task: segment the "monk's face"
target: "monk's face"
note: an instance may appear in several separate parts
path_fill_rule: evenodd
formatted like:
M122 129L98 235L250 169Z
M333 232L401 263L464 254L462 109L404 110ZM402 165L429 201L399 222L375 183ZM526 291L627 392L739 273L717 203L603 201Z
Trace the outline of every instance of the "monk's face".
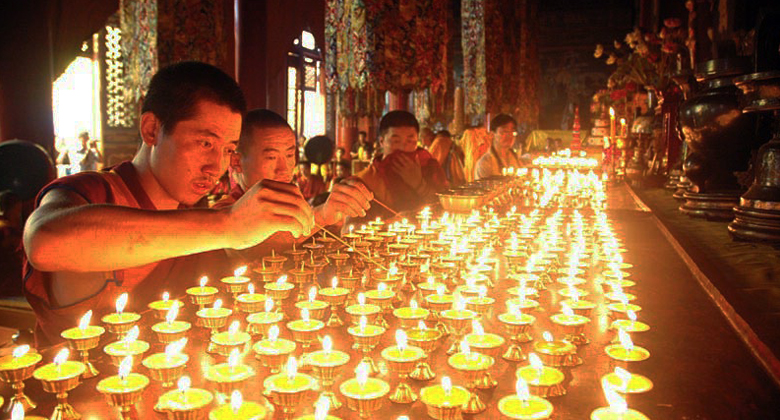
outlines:
M417 149L418 135L418 131L413 127L390 127L382 138L382 143L384 155L387 156L396 151L409 152L413 152Z
M266 179L288 183L292 182L295 165L295 159L297 151L295 135L291 129L285 128L252 128L250 145L240 157L240 171L246 188L249 188L261 180Z
M509 122L497 128L494 135L494 143L496 148L500 150L506 150L510 149L513 145L515 140L516 134L516 126L514 122Z
M191 118L179 122L170 130L159 130L157 139L151 151L151 170L161 187L171 198L185 205L192 205L206 195L213 189L221 175L226 171L231 154L235 152L241 130L241 114L233 111L229 107L202 99L197 105L195 113Z

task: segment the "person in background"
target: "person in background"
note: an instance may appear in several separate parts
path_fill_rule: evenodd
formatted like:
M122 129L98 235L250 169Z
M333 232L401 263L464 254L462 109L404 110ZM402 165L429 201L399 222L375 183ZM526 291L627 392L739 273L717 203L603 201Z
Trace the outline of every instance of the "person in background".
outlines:
M435 200L435 194L447 188L447 181L440 165L427 150L417 147L419 126L414 114L399 110L387 113L380 121L379 132L381 152L366 169L357 174L379 200L397 212L415 210L425 204ZM380 206L372 205L370 217L388 216L388 212Z
M57 164L63 164L66 156L70 164L69 174L87 171L96 171L98 168L98 164L102 162L102 155L98 148L97 140L91 140L88 132L83 130L78 136L80 143L80 148L64 150L57 159Z
M333 191L334 187L345 180L350 177L351 173L350 166L350 162L343 160L339 160L335 165L334 174L329 183L328 191Z
M230 206L242 197L252 186L265 180L272 180L276 182L293 185L297 150L295 134L285 119L271 110L263 109L255 109L248 112L244 119L237 151L231 158L230 171L235 183L230 193L217 202L214 207L218 208ZM373 196L363 184L353 179L345 179L333 185L325 202L312 209L316 225L322 227L340 224L348 216L359 216L364 215ZM291 246L294 242L303 242L305 236L297 239L287 232L278 232L253 248L230 254L233 258L251 262L275 249ZM299 172L310 171L310 163L299 163Z
M421 145L425 149L430 151L430 148L435 138L435 135L432 129L426 127L420 130L419 136Z
M444 170L447 180L451 186L455 186L463 184L465 180L463 165L463 152L457 144L452 139L451 132L444 130L437 133L434 141L429 150L432 156L437 160Z
M352 148L351 155L353 159L365 160L369 160L373 157L374 151L374 146L373 142L369 142L367 138L367 133L364 131L359 131L357 141L352 144Z
M493 140L488 152L483 155L477 163L475 170L475 179L480 179L502 175L503 169L508 168L519 168L525 165L518 155L512 148L514 144L516 135L517 125L516 121L510 116L505 114L499 114L491 120L491 130L493 133Z
M0 296L5 297L22 296L22 270L24 258L24 252L22 248L23 219L22 210L22 201L19 196L11 191L2 191L0 195L0 263Z
M311 199L327 190L327 186L322 176L318 173L313 173L311 170L312 164L307 161L300 161L297 166L297 170L294 176L293 181L299 188L306 200L311 200Z
M166 291L173 296L180 296L203 275L210 275L213 281L236 267L226 267L226 248L243 249L253 246L279 231L288 231L295 237L309 234L314 226L314 214L294 186L272 181L258 183L231 206L219 209L205 208L203 200L226 169L239 141L243 113L246 109L244 97L236 81L215 66L198 62L180 62L159 70L151 79L138 124L142 143L132 160L99 172L85 172L57 179L42 189L37 198L37 207L26 222L23 239L26 256L24 292L36 315L36 341L39 347L63 341L60 331L73 327L88 310L94 310L96 319L114 310L114 302L121 293L130 293L129 310L140 311Z

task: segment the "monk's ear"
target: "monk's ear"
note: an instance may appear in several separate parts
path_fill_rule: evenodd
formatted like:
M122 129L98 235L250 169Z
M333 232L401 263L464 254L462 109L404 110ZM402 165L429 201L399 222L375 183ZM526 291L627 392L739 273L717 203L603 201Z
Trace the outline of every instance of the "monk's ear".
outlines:
M239 152L235 152L230 155L230 166L232 170L236 173L242 173L241 160L241 155Z
M154 146L158 144L160 135L162 131L162 125L159 119L151 112L146 112L141 115L140 124L140 132L143 143L149 146Z

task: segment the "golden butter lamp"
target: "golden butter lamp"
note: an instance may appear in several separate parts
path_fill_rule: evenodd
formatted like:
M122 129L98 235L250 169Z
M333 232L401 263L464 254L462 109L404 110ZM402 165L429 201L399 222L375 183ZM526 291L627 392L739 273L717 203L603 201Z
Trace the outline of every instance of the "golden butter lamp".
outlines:
M543 340L534 342L533 348L545 365L556 367L573 367L581 365L583 361L577 354L577 346L564 340L554 340L552 335L546 331L543 334Z
M385 318L385 314L389 313L392 309L393 300L396 295L394 291L383 283L380 283L377 289L368 291L364 294L368 303L378 306L381 311L374 323L387 329L389 326Z
M131 368L133 364L132 356L127 356L120 364L118 374L103 379L97 384L96 388L105 398L108 404L118 408L120 413L120 419L126 420L139 418L134 406L141 399L143 392L149 385L149 378L139 373L131 373Z
M281 272L281 268L275 268L262 264L261 266L253 269L254 273L258 275L260 279L263 283L272 282L276 280Z
M650 357L650 352L646 349L642 347L634 345L628 333L620 329L618 331L619 343L606 346L604 350L613 362L640 362L646 360Z
M455 354L460 352L460 344L466 328L469 326L472 320L476 319L477 313L471 310L465 309L465 304L460 296L457 294L452 305L452 309L447 309L440 312L440 317L452 332L454 337L452 344L446 354Z
M209 391L202 389L190 387L191 381L188 376L183 376L178 380L177 389L168 391L160 396L154 408L157 411L165 414L169 420L196 420L204 418L209 406L213 401L214 397Z
M231 393L229 402L218 407L210 411L208 416L209 420L263 420L269 418L269 412L263 405L249 401L244 401L240 391L236 390Z
M283 253L293 259L293 265L296 266L300 265L304 258L307 253L306 249L301 249L297 248L296 242L293 242L292 248Z
M331 281L331 287L323 288L319 292L322 300L330 305L330 316L326 323L326 327L339 327L344 325L344 322L338 314L338 308L344 305L350 292L349 288L343 287L339 287L338 277L333 277Z
M425 353L425 357L418 361L415 367L409 376L415 380L426 381L433 379L437 376L433 371L428 362L431 353L437 346L443 335L438 329L429 329L421 319L416 328L409 329L407 333L407 341L414 346L421 348Z
M529 365L517 369L516 373L518 378L522 378L528 384L532 394L542 397L552 397L561 396L566 394L566 390L563 384L565 378L564 374L560 370L553 367L545 366L542 361L534 352L529 355Z
M421 348L414 346L409 346L406 333L402 330L396 330L396 346L391 346L382 350L381 355L383 359L387 362L391 371L396 372L399 378L399 383L389 397L392 402L400 404L409 404L417 401L417 396L407 382L408 376L414 369L418 362L422 361L426 356L425 352Z
M19 403L24 411L28 411L38 406L24 392L24 381L28 379L32 376L37 364L42 360L42 356L36 352L30 352L30 345L23 345L14 349L11 354L0 357L0 380L10 384L14 392L14 396L8 401L11 408Z
M116 299L116 312L102 317L101 321L105 324L108 331L116 335L117 340L122 340L127 332L140 320L141 316L137 313L127 312L124 311L128 301L128 293L123 293Z
M169 344L184 338L186 334L191 328L191 323L184 321L176 320L179 310L179 305L172 305L169 309L163 322L156 323L152 326L152 330L155 334L159 342L163 344Z
M516 384L516 394L506 396L500 399L498 403L498 408L502 415L510 419L525 420L542 420L549 419L553 411L553 405L545 399L537 396L530 395L529 388L526 382L523 378L519 377Z
M162 388L170 388L183 374L190 357L180 352L188 341L186 337L167 345L164 352L152 354L144 359L142 363L147 369L151 378L161 383Z
M213 307L201 309L196 312L200 325L211 330L211 334L217 334L221 328L227 325L228 318L232 315L233 311L227 308L222 307L222 299L218 299L214 301Z
M194 304L198 306L201 311L208 305L212 305L215 301L217 296L218 290L217 288L210 286L206 286L208 279L205 275L199 279L199 286L186 289L186 294L190 297L190 301Z
M106 330L100 326L89 326L92 315L92 310L90 310L80 319L78 327L68 329L62 332L61 336L67 340L69 346L72 350L77 351L79 356L87 368L83 375L83 379L88 379L96 376L100 373L94 366L89 359L89 351L95 348L99 345L100 338Z
M312 270L305 268L304 262L301 262L297 269L295 268L288 271L290 282L298 287L298 294L295 300L298 301L306 300L307 296L306 292L307 288L306 285L313 283L315 274Z
M314 414L310 414L299 417L295 420L340 420L339 418L328 414L331 407L328 399L324 397L320 397L315 403L315 410Z
M318 320L324 320L327 308L329 306L325 301L317 300L318 291L316 287L311 287L309 290L307 299L296 302L295 307L299 310L307 310L311 318Z
M266 298L264 294L254 292L256 291L254 284L249 283L247 287L247 293L241 294L237 296L236 301L237 310L247 314L251 314L259 312L263 309Z
M322 343L323 349L310 353L307 362L312 367L314 376L319 379L322 389L320 399L324 399L328 401L328 405L335 410L339 409L343 405L338 399L333 389L338 370L348 363L350 359L349 354L332 348L333 344L330 336L324 336Z
M352 325L358 325L362 317L366 318L368 324L375 324L378 317L382 309L378 305L366 303L366 298L364 293L359 293L357 297L357 303L353 305L347 306L346 311L349 316Z
M166 316L172 307L176 307L180 310L184 305L182 301L176 300L170 300L170 296L168 292L164 292L161 300L154 301L150 302L147 306L154 314L156 319L160 320L164 320Z
M81 381L81 375L86 371L86 367L83 363L75 361L68 361L69 349L62 349L56 356L53 363L50 363L38 368L33 372L33 376L40 381L45 392L56 394L57 404L49 420L76 420L81 418L80 414L76 412L72 405L68 404L68 392L78 386Z
M559 327L564 334L564 340L569 342L577 346L581 346L590 343L584 332L585 326L590 322L590 318L580 315L576 315L571 308L564 304L562 306L562 312L555 314L550 317L551 321Z
M233 350L237 350L243 352L244 348L249 344L251 337L249 333L240 330L240 325L239 321L233 321L227 331L213 334L210 337L210 343L207 351L215 353L224 357L230 355Z
M277 254L273 248L271 251L271 255L265 256L262 259L262 263L263 267L268 267L273 270L277 270L277 271L281 270L284 264L287 260L287 257Z
M111 343L104 347L104 353L108 355L111 363L118 367L123 360L128 356L132 356L131 361L136 364L142 359L144 354L149 350L150 346L148 342L142 340L138 340L140 330L138 326L134 326L122 340Z
M282 409L282 417L287 420L293 419L296 411L302 404L302 402L307 393L313 391L317 381L311 376L297 372L297 360L291 356L288 361L284 372L269 376L263 381L264 393L274 405Z
M535 321L535 317L521 312L518 306L514 305L508 305L509 311L498 316L499 321L501 322L510 340L510 344L502 356L507 361L517 362L525 360L526 358L521 346L522 343L527 343L533 340L529 332L531 327Z
M472 320L472 333L468 334L464 336L464 342L468 343L469 347L477 352L491 357L495 360L501 353L501 348L506 341L502 336L490 333L486 333L481 325L477 320ZM484 375L477 380L477 387L481 389L489 389L494 387L498 384L491 376L489 371L485 371Z
M420 400L425 404L428 415L433 418L439 420L462 420L461 412L464 405L469 401L471 394L467 389L459 386L452 386L451 379L447 376L443 376L441 385L437 384L423 388L420 392Z
M269 296L264 303L264 311L253 313L247 316L248 327L247 330L250 334L255 336L259 335L267 338L269 329L283 320L283 313L274 311L274 302Z
M276 325L272 325L268 332L267 338L261 340L254 344L253 349L256 359L260 361L262 365L269 368L272 374L279 373L285 362L288 358L295 350L297 346L295 342L281 338L279 338L279 327Z
M369 377L369 366L365 363L361 361L356 370L356 377L345 381L339 387L341 394L346 398L348 409L356 411L361 419L371 419L373 414L381 409L384 397L389 393L390 389L389 384L381 379Z
M653 388L653 382L648 378L642 375L632 373L620 367L616 366L613 371L601 377L602 381L607 383L612 389L619 393L626 394L636 394L648 392Z
M353 325L348 328L348 333L353 337L354 341L353 349L359 350L362 354L362 358L360 363L364 363L369 369L369 374L378 375L380 371L376 364L370 356L371 351L378 345L382 335L385 333L386 329L380 326L368 324L367 317L361 317L358 325Z
M462 373L467 383L470 395L467 402L463 405L463 412L469 414L476 414L485 410L486 406L476 390L479 379L494 365L495 361L492 357L478 353L471 352L466 342L462 342L460 346L461 351L452 355L448 359L448 365Z
M220 281L226 289L224 290L232 295L234 306L234 310L238 310L238 306L237 299L240 294L247 292L251 279L244 275L247 270L247 266L243 266L234 270L234 275L232 276L223 277Z
M318 334L325 326L324 322L314 319L310 319L308 309L301 309L301 319L291 321L287 323L288 330L292 332L293 338L297 343L301 345L302 352L300 358L302 367L308 368L307 364L308 351L314 341L318 339Z
M288 276L284 275L279 277L275 282L270 282L264 283L264 288L267 296L271 297L274 302L275 311L282 313L282 302L287 299L290 295L294 286L292 283L287 282Z
M253 368L245 364L242 364L240 360L240 354L238 349L233 349L228 357L228 362L209 366L204 375L205 380L214 386L217 392L223 394L230 394L234 391L242 387L247 381L255 376L255 372Z
M415 299L411 299L408 307L403 307L393 310L393 314L399 321L401 328L406 329L410 329L416 327L420 321L427 319L430 315L430 311L419 307L417 302Z
M626 401L608 385L602 387L609 405L608 407L599 407L591 413L590 420L649 420L649 418L642 413L638 411L628 408Z

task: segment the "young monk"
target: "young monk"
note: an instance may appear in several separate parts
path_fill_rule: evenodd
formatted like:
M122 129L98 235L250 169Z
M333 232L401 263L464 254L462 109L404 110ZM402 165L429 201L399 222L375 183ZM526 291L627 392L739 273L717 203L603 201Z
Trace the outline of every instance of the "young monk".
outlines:
M254 185L264 180L269 180L292 185L294 169L296 165L297 147L294 132L284 118L272 111L265 109L256 109L248 112L244 119L237 151L231 160L231 169L237 182L230 194L214 205L218 207L227 206L238 200ZM341 223L347 217L364 216L374 195L358 180L348 178L335 184L325 203L312 209L317 226L324 227ZM250 261L266 253L283 246L290 246L294 241L288 232L279 232L248 252L243 252L243 260ZM305 237L301 237L297 242L302 242Z
M91 308L97 317L114 310L114 301L123 291L130 294L130 310L143 310L149 300L157 300L164 289L174 296L182 295L185 288L196 284L198 277L217 267L214 259L225 253L206 251L251 247L278 231L287 231L296 237L309 234L313 227L313 213L298 191L289 185L271 181L257 184L231 206L218 210L201 207L202 200L226 169L238 143L245 101L237 82L215 67L199 62L183 62L162 69L152 78L143 106L139 126L142 144L133 159L101 172L87 172L58 179L43 189L37 199L38 206L27 221L24 233L24 245L28 261L25 268L25 293L37 316L36 337L39 345L60 341L60 332L77 324L79 318Z

